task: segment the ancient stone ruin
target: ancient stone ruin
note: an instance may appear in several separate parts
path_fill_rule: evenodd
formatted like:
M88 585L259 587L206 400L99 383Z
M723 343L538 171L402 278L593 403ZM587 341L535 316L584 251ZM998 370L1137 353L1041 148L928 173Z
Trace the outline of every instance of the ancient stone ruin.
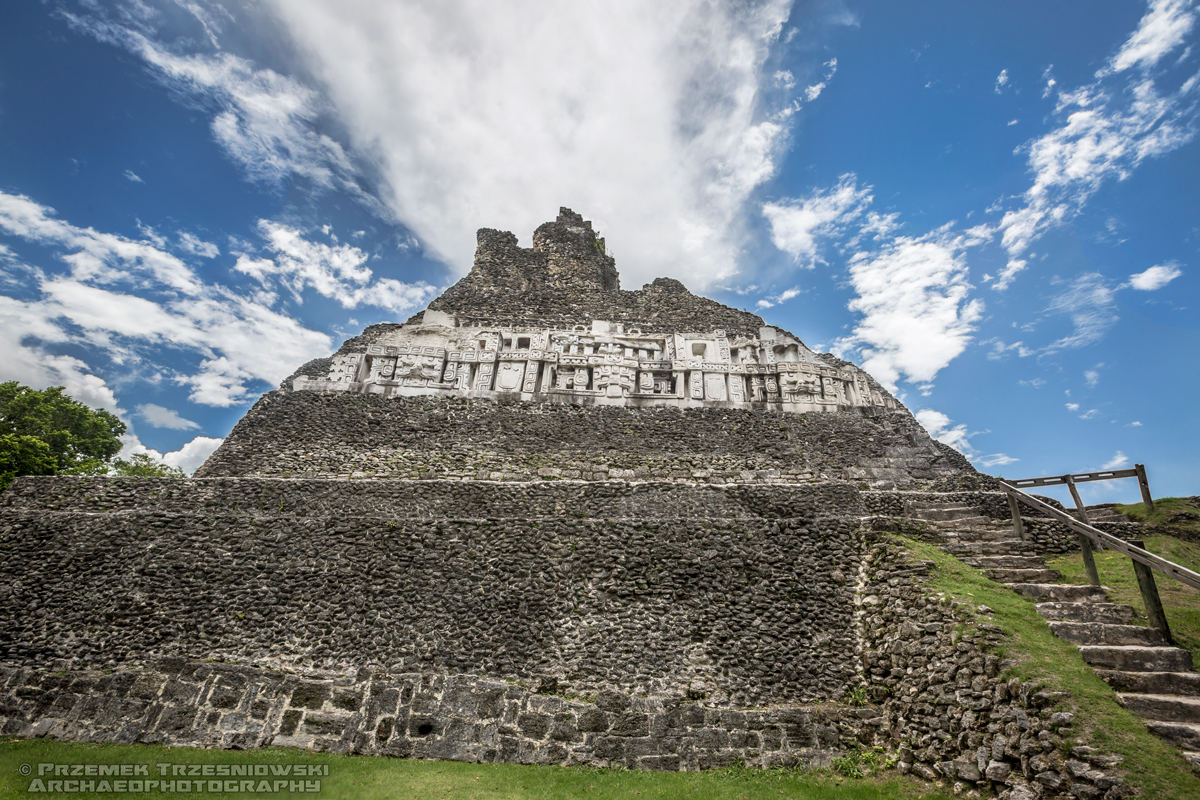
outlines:
M627 292L591 224L566 208L522 249L513 234L481 229L472 272L406 323L371 326L328 358L308 363L252 408L193 479L21 478L0 499L0 731L9 735L230 747L281 745L347 752L494 762L612 765L685 771L728 765L822 765L853 748L880 746L917 774L1017 791L1044 762L1058 777L1046 792L1097 798L1120 780L1063 767L1045 693L1000 677L999 634L924 585L928 564L911 562L877 520L911 515L922 501L964 503L1003 527L1008 505L958 453L930 439L909 412L870 376L752 315L695 295L670 278ZM1030 525L1042 551L1059 546L1059 531Z

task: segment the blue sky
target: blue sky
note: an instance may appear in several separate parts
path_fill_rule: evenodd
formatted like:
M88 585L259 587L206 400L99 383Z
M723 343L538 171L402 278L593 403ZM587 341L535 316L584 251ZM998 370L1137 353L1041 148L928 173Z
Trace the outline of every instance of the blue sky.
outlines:
M470 268L476 227L511 229L527 246L533 229L566 204L594 221L615 253L625 289L665 274L859 363L895 391L932 434L965 451L985 472L1020 477L1146 463L1156 495L1200 493L1196 401L1200 324L1195 273L1200 256L1200 23L1191 0L978 3L827 0L713 4L699 0L590 4L265 0L249 3L153 0L106 2L7 3L0 19L0 379L66 387L79 400L119 412L131 425L127 453L147 449L194 470L256 398L309 358L326 355L368 323L406 319ZM1132 481L1087 486L1093 502L1136 499Z

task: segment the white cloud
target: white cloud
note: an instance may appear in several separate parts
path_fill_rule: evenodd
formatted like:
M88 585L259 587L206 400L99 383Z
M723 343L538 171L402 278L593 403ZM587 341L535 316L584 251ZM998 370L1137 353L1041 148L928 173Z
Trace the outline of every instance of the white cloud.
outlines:
M1128 427L1142 427L1143 425L1144 424L1139 421L1134 421L1130 423L1129 423Z
M276 222L261 220L258 227L269 248L275 255L274 259L255 259L244 254L240 256L234 268L254 277L268 287L272 277L289 289L299 302L306 287L311 287L324 296L338 300L345 308L353 308L364 303L401 311L411 310L424 304L436 294L437 289L425 283L407 284L391 279L383 279L370 283L374 273L365 265L369 257L360 249L350 245L330 245L312 242L304 238L301 231Z
M1002 291L1008 288L1017 274L1026 269L1027 265L1027 261L1023 259L1010 259L1003 270L999 273L991 287L993 290Z
M952 420L944 413L931 409L921 409L914 414L915 418L929 434L933 438L958 450L966 455L970 456L973 452L968 439L975 434L968 432L966 424L951 425Z
M84 361L72 356L51 354L46 348L46 344L61 344L68 340L68 335L40 307L0 294L0 352L4 352L4 358L0 360L0 382L14 380L37 389L62 385L68 395L90 407L118 411L117 398L103 379L95 375Z
M1079 416L1080 419L1087 420L1092 419L1097 417L1101 414L1098 409L1091 409Z
M1099 371L1095 369L1085 371L1084 375L1087 388L1093 388L1099 384L1100 375Z
M219 248L216 244L204 241L189 232L181 231L179 234L180 248L192 254L208 258L215 258L220 252Z
M1018 380L1019 385L1030 386L1034 388L1039 388L1047 382L1044 379L1037 378L1029 380Z
M954 237L945 228L920 238L898 237L876 253L855 253L850 262L851 282L858 295L848 307L862 315L851 335L835 342L834 353L855 351L863 356L862 367L891 390L901 377L929 385L937 374L965 349L985 306L979 299L967 300L971 285L962 251L980 242L985 234L976 228Z
M1102 275L1095 273L1080 275L1064 293L1054 299L1047 310L1068 315L1073 325L1072 332L1047 346L1042 352L1049 353L1082 347L1095 343L1119 320L1115 313L1115 302L1112 291L1107 285Z
M126 179L132 182L141 183L145 182L142 178L135 173L128 169L126 169L123 174Z
M179 468L189 475L202 465L213 452L223 443L223 439L210 437L198 436L187 443L179 450L166 453L163 457L163 461L168 464Z
M119 23L99 16L82 16L66 13L65 17L81 30L107 42L121 46L142 57L160 79L177 92L209 102L217 108L211 126L214 137L250 179L274 185L293 175L303 176L322 188L338 188L366 200L356 181L357 172L341 145L316 129L314 124L327 108L317 92L294 79L269 69L259 69L253 62L226 52L180 55L152 39L149 30L127 15Z
M1182 271L1174 264L1153 266L1142 272L1130 276L1129 284L1132 288L1143 291L1153 291L1161 288L1182 275Z
M975 459L980 465L986 468L990 468L998 466L1005 466L1019 461L1020 459L1009 456L1003 453L998 453L982 456L980 456Z
M1014 118L1014 119L1010 120L1006 125L1010 127L1018 124L1020 120Z
M1064 405L1068 410L1074 412L1079 410L1080 406L1076 403L1068 403Z
M792 5L786 0L737 5L681 0L643 4L549 4L527 0L498 4L291 0L270 3L321 83L355 147L375 155L388 207L437 255L462 274L471 264L475 229L484 224L526 235L565 204L593 219L611 241L622 243L622 274L635 285L660 274L676 275L701 288L737 272L746 203L752 190L774 174L778 155L787 138L786 114L764 107L759 84L773 85L773 72L762 69Z
M1009 82L1009 79L1007 69L1003 69L997 77L994 88L995 93L1001 94Z
M803 290L798 287L793 287L777 295L771 296L757 301L756 306L761 309L766 309L787 301L803 293Z
M1152 0L1148 12L1141 20L1138 27L1104 69L1097 73L1098 77L1113 72L1119 72L1135 67L1147 68L1155 65L1166 55L1181 44L1195 23L1196 13L1190 0Z
M123 446L117 457L128 460L132 455L145 454L155 460L180 469L189 476L218 448L224 439L202 436L198 436L183 445L179 450L163 453L145 446L135 434L129 433L122 437Z
M825 63L827 70L824 80L816 84L810 85L805 89L805 102L811 102L817 99L824 90L836 72L837 68L837 59L835 58Z
M1120 469L1126 466L1129 460L1122 451L1117 451L1113 458L1106 462L1101 468L1104 470L1111 470Z
M80 280L89 280L101 283L111 283L128 280L132 273L140 273L173 289L192 295L201 292L201 284L190 268L176 257L164 252L152 243L134 241L117 235L101 233L71 225L56 218L54 209L39 204L25 196L0 192L0 230L43 245L60 247L72 252L60 257L71 266L73 276Z
M181 416L175 411L156 404L142 404L137 406L137 415L154 427L178 430L186 430L197 429L201 427L196 423Z
M818 254L819 240L831 238L841 233L847 225L859 217L872 200L871 187L858 188L855 174L842 175L837 185L827 190L817 190L805 198L763 205L762 211L770 223L772 240L776 247L790 254L800 267L811 268L821 261ZM880 218L871 221L880 228L887 224Z
M1135 30L1093 83L1071 92L1060 92L1055 112L1061 121L1057 128L1028 144L1028 163L1035 180L1022 197L1022 207L1006 212L1000 224L1002 243L1013 260L1018 259L1043 232L1072 218L1105 181L1123 180L1143 161L1169 152L1189 142L1196 134L1197 104L1190 95L1197 79L1185 80L1178 89L1163 95L1156 84L1161 75L1151 74L1150 68L1182 43L1196 19L1190 3L1179 0L1155 0ZM1045 97L1050 94L1056 85L1047 68ZM1135 65L1142 69L1130 77L1121 74Z
M81 358L53 353L54 348L69 345L95 348L117 363L136 365L151 360L151 350L165 346L182 350L201 363L196 374L176 374L175 381L193 386L191 401L227 407L250 396L249 381L259 380L276 385L296 365L329 352L332 343L328 335L306 329L296 321L222 286L202 284L183 262L149 242L135 242L122 237L79 228L54 218L53 211L25 197L0 193L0 229L38 244L69 251L60 258L69 266L69 275L38 274L36 283L42 296L29 301L0 296L0 343L5 353L3 373L32 386L65 385L71 396L93 407L117 408L111 391Z

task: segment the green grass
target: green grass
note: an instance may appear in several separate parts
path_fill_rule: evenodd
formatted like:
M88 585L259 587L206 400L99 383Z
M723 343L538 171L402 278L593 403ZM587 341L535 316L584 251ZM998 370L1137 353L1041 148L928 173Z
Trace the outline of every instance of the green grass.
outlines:
M1126 782L1143 790L1143 797L1170 800L1200 797L1200 781L1179 751L1148 732L1140 719L1117 704L1115 693L1086 665L1075 646L1054 636L1031 602L1003 585L990 581L980 572L935 547L910 540L903 540L915 558L934 562L935 566L930 582L932 588L973 606L986 605L996 613L979 615L979 620L1001 627L1008 636L998 654L1017 662L1009 671L1024 682L1036 682L1049 690L1070 692L1071 698L1063 706L1077 716L1073 727L1063 735L1068 745L1087 744L1125 757Z
M566 798L720 800L778 800L782 798L812 800L948 800L951 796L899 775L850 780L831 771L765 770L734 768L698 773L670 773L582 768L476 764L360 756L352 757L273 748L251 751L204 750L137 745L93 745L37 739L0 741L0 798L27 798L28 779L19 775L20 764L57 763L147 764L153 776L157 763L190 764L328 764L330 776L321 778L321 793L293 796L366 800L397 800L439 798L450 800L506 800L510 798ZM204 793L206 797L259 797L272 795ZM87 797L127 797L131 795L91 795Z
M1116 511L1136 521L1169 529L1176 528L1200 536L1200 508L1189 503L1184 498L1167 497L1154 500L1154 513L1147 514L1143 503L1129 504L1117 504Z
M1177 646L1190 650L1194 657L1200 653L1200 591L1155 571L1154 577L1173 637ZM1113 550L1093 553L1102 585L1110 588L1109 597L1112 602L1132 605L1137 611L1134 624L1147 624L1144 602L1129 558ZM1171 536L1158 535L1144 537L1146 548L1153 553L1194 571L1200 571L1200 544L1182 541ZM1048 566L1063 572L1063 581L1070 583L1087 583L1088 579L1080 554L1074 553L1047 560Z

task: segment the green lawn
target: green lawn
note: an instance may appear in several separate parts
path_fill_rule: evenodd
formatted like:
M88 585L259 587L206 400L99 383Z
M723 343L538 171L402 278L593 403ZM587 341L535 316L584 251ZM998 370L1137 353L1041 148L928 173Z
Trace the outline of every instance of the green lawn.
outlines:
M1200 592L1160 573L1154 572L1155 580L1176 645L1192 651L1194 659L1200 653ZM1111 549L1094 554L1101 583L1111 590L1109 595L1112 602L1131 605L1138 611L1134 624L1147 624L1143 599L1129 558ZM1194 571L1200 572L1200 545L1164 535L1144 537L1146 548L1153 553ZM1048 566L1063 572L1063 582L1087 584L1088 580L1080 554L1076 553L1047 560Z
M580 768L474 764L365 757L351 757L272 748L254 751L227 751L133 745L123 746L63 743L51 740L0 740L0 798L29 798L28 788L30 779L20 776L21 764L29 764L36 775L37 763L80 764L146 764L152 777L157 775L156 764L305 764L328 765L329 777L322 777L320 794L241 794L165 795L156 792L149 796L216 797L293 797L346 798L352 800L431 800L487 800L572 798L718 800L949 800L950 795L926 787L914 780L895 775L864 779L846 779L830 771L728 769L701 773L670 773ZM91 794L87 797L128 797L132 795Z

